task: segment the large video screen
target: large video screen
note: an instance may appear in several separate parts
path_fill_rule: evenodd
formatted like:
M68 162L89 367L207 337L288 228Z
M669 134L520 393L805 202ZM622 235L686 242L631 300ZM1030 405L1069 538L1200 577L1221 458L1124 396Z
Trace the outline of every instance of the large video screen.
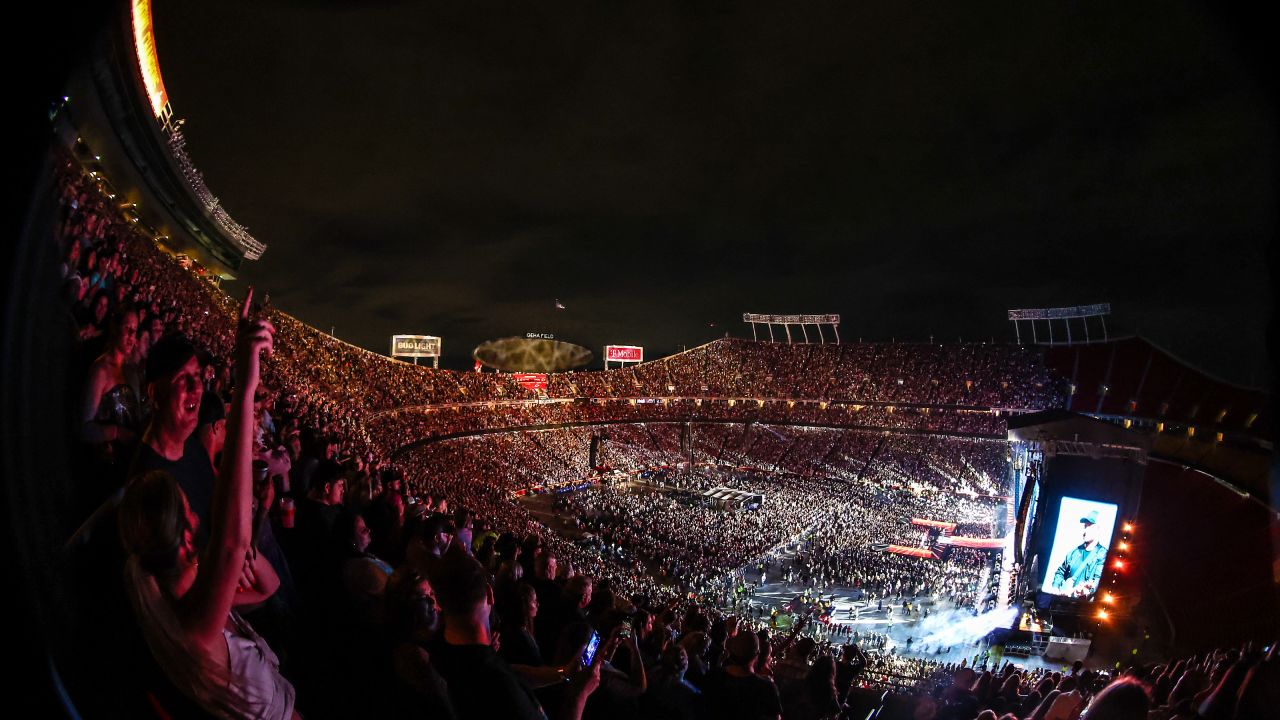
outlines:
M1041 589L1048 594L1084 600L1091 599L1097 591L1105 565L1108 551L1114 533L1118 505L1071 497L1062 497L1054 538Z

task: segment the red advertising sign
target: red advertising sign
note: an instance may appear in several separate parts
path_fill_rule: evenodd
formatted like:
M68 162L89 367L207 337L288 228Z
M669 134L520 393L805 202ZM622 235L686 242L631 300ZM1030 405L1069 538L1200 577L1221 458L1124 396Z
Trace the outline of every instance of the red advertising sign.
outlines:
M922 558L932 558L933 554L931 550L918 547L894 545L890 544L887 549L888 552L898 554Z
M643 348L639 346L629 346L609 345L605 347L605 358L606 362L643 362Z
M544 373L514 373L513 376L517 383L527 390L540 391L546 391L548 383L548 376Z

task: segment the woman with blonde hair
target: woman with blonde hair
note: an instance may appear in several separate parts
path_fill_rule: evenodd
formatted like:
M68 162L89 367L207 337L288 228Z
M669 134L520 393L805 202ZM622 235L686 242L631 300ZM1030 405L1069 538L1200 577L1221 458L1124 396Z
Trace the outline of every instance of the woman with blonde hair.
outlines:
M241 311L236 346L237 376L242 382L233 394L219 476L215 485L206 546L200 552L194 543L199 522L179 484L166 472L154 471L135 478L127 487L118 511L119 534L127 554L126 583L139 627L154 658L174 687L209 713L225 718L295 718L293 686L279 673L277 658L266 643L232 609L239 593L259 585L255 574L264 567L252 550L252 419L254 394L260 378L261 354L272 352L274 328L269 322L250 318L251 288Z

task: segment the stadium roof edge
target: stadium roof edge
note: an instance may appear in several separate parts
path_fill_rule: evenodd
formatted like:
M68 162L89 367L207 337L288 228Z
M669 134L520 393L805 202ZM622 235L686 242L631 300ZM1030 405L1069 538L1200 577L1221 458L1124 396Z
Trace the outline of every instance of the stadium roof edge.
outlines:
M1199 373L1211 381L1234 389L1266 395L1270 395L1271 391L1265 388L1255 387L1227 380L1216 374L1204 370L1200 365L1193 363L1143 335L1137 334L1128 334L1120 336L1113 336L1108 339L1070 345L1064 343L1056 345L1039 345L1047 350L1063 350L1082 347L1092 347L1110 345L1125 341L1137 340L1146 344L1151 348L1165 355L1184 367Z
M1170 351L1144 336L1134 334L1123 339L1137 339L1146 343L1156 350L1166 355L1184 366L1201 374L1210 380L1223 385L1239 390L1259 393L1265 395L1270 395L1272 391L1226 380L1216 374L1206 371L1200 366L1187 360L1175 353Z

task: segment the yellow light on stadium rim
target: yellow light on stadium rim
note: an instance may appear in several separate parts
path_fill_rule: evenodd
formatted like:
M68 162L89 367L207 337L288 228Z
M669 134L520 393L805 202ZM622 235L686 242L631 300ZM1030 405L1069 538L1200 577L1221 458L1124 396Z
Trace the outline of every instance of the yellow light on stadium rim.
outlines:
M1119 550L1123 551L1127 551L1129 548L1129 546L1127 542L1121 541L1119 544Z
M1127 522L1123 524L1122 528L1125 533L1131 533L1134 528L1133 523Z
M1101 620L1108 620L1109 614L1106 609L1099 609L1096 614L1096 617Z
M1104 603L1109 605L1114 604L1115 600L1115 596L1108 592L1103 595L1102 599Z

